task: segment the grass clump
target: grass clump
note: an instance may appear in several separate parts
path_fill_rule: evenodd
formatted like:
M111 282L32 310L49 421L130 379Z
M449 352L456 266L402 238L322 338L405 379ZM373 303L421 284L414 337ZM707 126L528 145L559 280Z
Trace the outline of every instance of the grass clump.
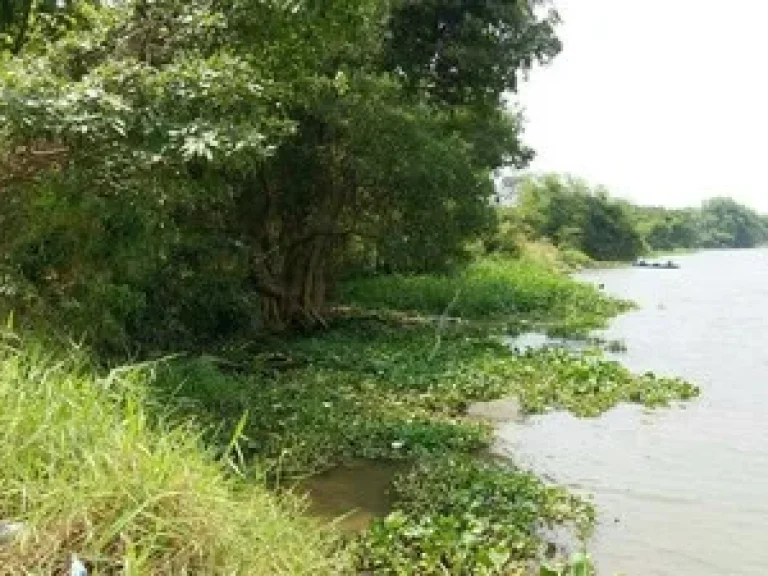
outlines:
M598 264L583 252L574 248L558 247L544 239L537 240L523 239L520 248L520 259L537 265L546 267L554 272L569 272L593 267Z
M377 523L361 538L355 550L360 569L376 574L472 575L523 574L531 563L543 560L547 546L542 532L546 528L569 526L582 541L593 529L595 517L594 509L590 504L560 488L546 485L533 474L496 463L480 461L464 457L447 457L421 463L396 479L394 488L397 501L395 512Z
M606 296L587 284L576 281L536 261L522 260L488 259L474 263L459 273L441 276L432 275L390 276L350 281L340 287L339 300L363 309L395 310L432 315L448 314L470 320L501 320L513 324L533 323L554 326L559 332L582 333L604 326L607 320L631 307L631 303Z
M26 528L20 538L0 547L2 574L63 574L71 553L79 554L94 574L308 574L344 574L345 562L335 551L335 540L301 515L302 508L289 498L278 499L257 482L246 483L228 472L203 444L199 430L190 423L178 423L150 399L151 369L125 368L100 379L76 352L66 357L48 354L39 345L4 341L0 351L0 519L22 522Z

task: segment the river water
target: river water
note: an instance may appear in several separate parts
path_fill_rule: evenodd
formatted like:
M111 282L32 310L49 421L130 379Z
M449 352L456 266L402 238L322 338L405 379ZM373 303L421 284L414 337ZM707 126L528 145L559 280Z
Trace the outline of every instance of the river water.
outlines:
M682 267L678 270L628 268L589 272L582 279L603 284L609 293L634 300L642 307L617 319L604 334L606 338L623 340L629 349L617 357L629 368L685 377L702 386L702 398L683 407L654 411L622 406L595 420L579 420L566 414L552 413L503 427L500 432L501 448L518 462L586 494L593 494L601 520L591 548L601 574L636 576L765 576L768 572L768 250L703 252L674 258Z

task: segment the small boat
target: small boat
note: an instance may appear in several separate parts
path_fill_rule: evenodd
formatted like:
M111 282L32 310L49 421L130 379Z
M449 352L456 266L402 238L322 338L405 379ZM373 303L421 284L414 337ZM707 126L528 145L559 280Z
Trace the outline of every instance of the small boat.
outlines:
M663 263L657 262L648 262L644 260L638 260L632 263L634 267L648 268L661 269L679 269L680 265L672 261L671 260Z

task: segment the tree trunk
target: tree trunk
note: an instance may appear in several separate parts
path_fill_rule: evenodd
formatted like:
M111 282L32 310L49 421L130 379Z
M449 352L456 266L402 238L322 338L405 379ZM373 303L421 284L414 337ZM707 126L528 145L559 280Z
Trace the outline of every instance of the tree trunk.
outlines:
M326 325L323 314L326 296L326 273L325 266L327 259L325 252L327 248L327 238L317 237L297 245L288 251L283 267L282 273L276 290L262 290L261 312L264 329L274 332L282 332L288 330L308 330Z

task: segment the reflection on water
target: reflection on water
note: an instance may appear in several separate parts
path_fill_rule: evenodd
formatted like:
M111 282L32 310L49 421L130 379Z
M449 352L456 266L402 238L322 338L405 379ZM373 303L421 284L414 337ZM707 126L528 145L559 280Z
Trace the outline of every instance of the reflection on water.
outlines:
M577 345L576 341L560 338L549 338L546 334L539 332L528 332L509 338L506 343L512 348L523 353L532 350L536 350L551 347L571 348Z
M524 354L531 351L556 348L578 353L596 350L612 351L617 354L626 351L625 343L620 340L607 340L603 337L573 338L552 337L542 332L524 332L524 333L506 338L505 343L513 352Z
M377 461L361 461L308 478L300 483L295 491L308 494L310 503L310 513L333 522L340 530L350 532L359 531L368 527L374 518L386 516L390 512L392 505L390 489L395 474L403 469L401 464Z
M684 407L652 412L629 406L619 407L600 419L581 420L559 413L533 418L524 425L513 424L501 430L502 448L516 460L549 477L593 496L602 516L593 547L602 574L624 573L628 576L763 576L768 573L768 549L763 532L768 525L768 500L764 496L768 472L768 250L703 252L678 258L682 268L671 272L634 268L590 272L584 279L603 284L608 292L637 301L642 307L618 319L602 337L624 340L629 350L618 358L632 369L686 377L701 385L703 398Z

